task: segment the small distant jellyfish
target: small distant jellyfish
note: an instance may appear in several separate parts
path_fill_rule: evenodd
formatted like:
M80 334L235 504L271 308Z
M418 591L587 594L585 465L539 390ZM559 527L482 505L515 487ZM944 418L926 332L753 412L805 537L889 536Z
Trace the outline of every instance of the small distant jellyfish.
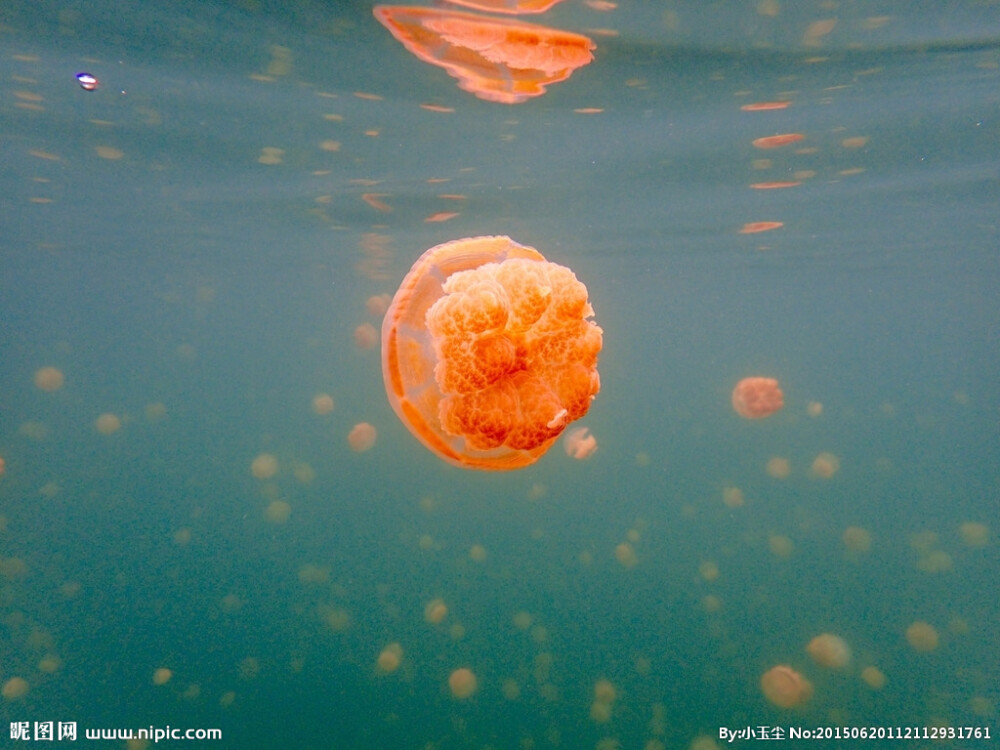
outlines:
M737 384L732 393L732 405L734 409L740 416L750 419L758 419L767 417L784 407L783 394L776 379L764 377L749 377L743 379Z
M277 473L279 468L277 459L273 454L263 453L253 459L251 466L251 473L256 479L263 480L273 478Z
M861 675L862 680L873 690L879 690L884 687L887 681L886 675L879 669L874 666L869 666L862 670Z
M988 545L990 537L989 527L984 524L976 522L965 522L960 525L959 530L960 534L965 545L969 547L984 547Z
M315 395L312 401L312 410L316 415L324 416L331 413L334 409L335 404L333 398L328 394L324 393L320 393Z
M172 679L173 673L169 668L162 667L155 669L152 680L154 685L164 685Z
M791 471L790 461L786 458L778 456L774 456L767 461L766 468L766 473L773 478L778 479L787 479Z
M76 74L76 78L81 88L87 91L93 91L97 89L99 85L99 81L96 77L89 73L81 72Z
M744 494L740 488L731 486L723 488L723 502L727 507L732 508L742 507L745 501Z
M477 688L477 680L475 674L468 668L463 667L453 671L449 677L448 682L451 693L456 699L463 700L472 696L475 692Z
M602 678L597 681L594 686L594 691L595 701L607 704L611 704L615 702L617 695L614 685L608 680Z
M905 635L907 641L914 650L925 653L936 650L939 644L939 636L937 630L931 625L923 621L914 621L906 630Z
M626 542L622 542L616 547L614 552L616 560L625 568L632 568L636 566L638 562L638 558L632 545Z
M813 696L813 688L810 682L788 665L777 665L762 675L760 685L766 699L775 706L785 709L792 708L806 703Z
M95 424L97 431L103 435L108 435L112 434L120 429L122 425L120 418L111 413L103 413L96 419Z
M598 446L596 438L590 432L587 427L580 427L567 431L564 441L564 446L567 454L572 458L579 460L585 460L591 457L596 451Z
M14 700L22 698L26 695L29 689L29 684L23 677L15 676L3 683L0 693L5 700Z
M793 540L786 536L778 534L772 534L768 539L768 545L771 553L780 558L787 558L791 556L794 551L794 544Z
M813 638L806 647L806 651L818 665L832 669L840 669L849 665L852 657L851 649L843 638L829 633L824 633Z
M425 620L431 624L440 624L447 615L448 611L447 606L442 599L437 598L430 601L425 607Z
M366 350L374 348L379 340L379 335L375 328L372 324L366 322L358 325L354 332L354 338L355 344L359 349Z
M399 668L404 650L398 642L394 642L385 647L378 656L376 661L377 671L381 674L390 674L394 672Z
M34 376L34 385L41 390L48 392L53 392L62 388L65 380L62 372L55 367L49 366L38 369Z
M372 425L366 422L362 422L355 425L349 433L347 438L350 448L355 452L365 452L374 447L377 437L377 429Z
M837 456L828 452L821 452L816 457L811 465L811 469L813 476L824 479L830 479L836 474L840 467L840 463Z
M590 718L597 723L606 723L611 720L612 708L612 704L598 701L594 701L591 706L590 711Z
M872 545L872 537L870 532L862 527L854 526L849 526L844 531L842 535L842 541L848 552L853 553L858 555L870 552Z

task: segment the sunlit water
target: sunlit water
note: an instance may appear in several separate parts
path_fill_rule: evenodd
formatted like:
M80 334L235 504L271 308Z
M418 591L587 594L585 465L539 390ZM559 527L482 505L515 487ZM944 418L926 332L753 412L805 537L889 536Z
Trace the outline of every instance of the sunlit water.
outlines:
M984 2L916 9L913 3L648 3L603 10L572 0L531 21L591 35L596 59L542 96L513 107L477 99L393 40L365 3L66 4L31 0L0 5L0 362L0 514L0 719L77 722L83 727L221 727L224 747L377 748L685 748L728 725L991 726L996 736L1000 651L998 599L1000 248L1000 9ZM377 352L354 343L370 295L391 294L414 260L435 243L478 234L507 234L574 270L587 287L604 335L600 393L585 421L600 443L592 459L572 461L558 443L536 466L491 475L449 467L416 443L388 407ZM746 374L778 378L786 408L766 420L741 420L730 407L730 390ZM778 663L792 666L814 685L813 699L795 710L775 708L761 694L760 675ZM854 652L847 668L826 670L806 655L805 644L824 631L842 636ZM478 692L463 702L449 695L448 674L463 665L478 675ZM921 653L904 636L916 620L936 628L938 647ZM362 420L379 431L371 451L353 453L346 436ZM398 671L380 675L375 659L393 641L404 650ZM36 370L56 366L66 380L55 392L34 386ZM616 687L608 718L592 705L598 679ZM274 478L255 479L250 464L262 453L278 459ZM777 149L756 148L753 140L793 132L805 138ZM810 465L824 451L840 462L832 478L817 477ZM425 605L440 597L449 610L440 624L425 621ZM310 408L320 392L336 401L325 417ZM788 459L787 479L767 473L772 457ZM874 665L887 680L876 690L860 676ZM103 435L95 420L108 412L122 427ZM101 81L88 93L74 77L85 70ZM744 105L778 100L787 108L747 112ZM740 233L751 222L781 222L769 232Z

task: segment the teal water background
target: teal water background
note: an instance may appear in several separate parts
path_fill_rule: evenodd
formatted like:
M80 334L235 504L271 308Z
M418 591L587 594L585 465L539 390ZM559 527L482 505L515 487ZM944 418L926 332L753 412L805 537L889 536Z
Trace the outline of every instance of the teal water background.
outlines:
M6 2L0 5L0 575L0 683L22 677L29 692L0 702L2 727L13 721L75 721L87 727L219 727L232 748L687 748L726 725L989 726L996 737L1000 676L997 520L1000 515L1000 7L992 3L622 3L606 13L570 0L534 21L594 36L595 60L540 98L513 107L478 100L405 50L373 19L370 3ZM574 462L558 444L534 467L499 475L453 469L418 445L385 401L378 350L354 345L369 296L393 292L415 258L439 241L505 233L572 269L587 286L606 341L599 365L602 389L585 421L600 443L592 459ZM729 405L733 384L757 373L780 379L786 408L764 421L741 420ZM781 711L762 697L759 677L774 664L790 664L812 681L816 694L804 707ZM855 656L846 670L814 665L804 646L823 631L844 637ZM447 675L464 665L476 672L480 689L466 702L449 696ZM609 723L591 719L594 684L607 678L618 692ZM916 652L903 635L913 621L929 622L941 636L935 651ZM346 435L361 420L379 430L373 450L352 453ZM374 660L393 641L405 651L399 671L380 676ZM66 385L47 393L32 384L39 367L59 367ZM249 469L262 452L278 458L278 475L260 482ZM852 553L841 538L849 526L870 532L871 550ZM840 459L832 479L813 477L809 465L823 451ZM762 151L754 138L801 132L802 142ZM450 610L440 625L426 623L423 608L440 597ZM317 392L333 395L335 411L321 418L309 406ZM116 413L123 427L109 436L94 427L100 413ZM776 480L764 468L773 456L788 458L791 476ZM859 673L877 665L888 683L873 691ZM743 104L788 100L787 109L748 113ZM739 233L755 221L782 221L773 232ZM73 76L93 72L102 86L86 93ZM267 516L275 500L292 511L282 523ZM751 189L764 181L801 181L788 189ZM615 559L623 542L635 551L634 567ZM836 20L828 34L809 36L811 23ZM722 502L730 487L744 492L740 508ZM152 684L159 667L173 673L166 685ZM985 544L966 526L985 525ZM391 212L363 200L373 192Z

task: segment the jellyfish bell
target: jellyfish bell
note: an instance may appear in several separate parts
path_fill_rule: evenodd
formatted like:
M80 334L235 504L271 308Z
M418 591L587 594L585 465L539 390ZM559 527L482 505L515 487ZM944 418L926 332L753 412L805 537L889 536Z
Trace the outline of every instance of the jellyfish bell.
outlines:
M852 652L849 646L843 638L829 633L823 633L813 638L806 646L806 651L818 665L832 669L841 669L846 667L851 663Z
M862 670L861 675L862 680L873 690L880 690L887 684L887 676L878 668L874 666L868 666Z
M393 642L384 648L379 654L376 660L376 665L377 671L381 674L390 674L396 671L400 666L403 654L403 650L401 646L398 642Z
M463 700L472 696L475 692L477 688L477 679L474 673L468 668L463 667L455 670L450 674L448 681L449 687L452 694L456 699Z
M922 621L915 621L905 631L906 640L915 651L927 653L936 650L940 642L938 632L933 626L926 622Z
M355 425L348 434L347 440L349 445L352 450L359 453L366 452L374 447L377 437L377 431L375 427L369 423L362 422Z
M788 133L758 138L752 141L752 145L757 148L764 149L770 149L777 148L804 140L805 136L799 133Z
M546 260L538 251L503 236L460 239L431 248L417 260L397 291L382 324L383 373L389 402L409 431L430 450L454 466L505 471L529 465L545 453L569 424L585 415L601 386L596 367L603 332L593 321L586 288L569 269Z
M459 87L485 100L509 104L520 103L544 94L548 85L565 80L578 68L591 62L596 44L587 36L510 19L487 17L465 12L423 7L378 5L373 10L375 17L410 52L423 61L442 68L459 81Z
M732 406L739 415L749 419L758 419L767 417L784 407L783 394L776 379L764 377L747 377L738 382L732 393Z
M813 688L811 683L795 670L787 665L777 665L763 674L760 683L762 691L769 702L780 708L789 709L806 703L813 696Z
M62 388L65 382L65 378L61 370L55 367L47 366L37 370L34 376L34 383L38 389L48 392L53 392Z
M526 14L538 14L546 12L563 0L448 0L453 4L459 5L477 10L515 15Z
M28 692L30 687L28 681L19 676L14 676L7 680L0 688L0 695L8 701L23 698Z
M589 428L581 426L567 431L564 441L564 447L568 456L577 460L585 460L591 457L596 451L598 447L597 441L595 436L591 434Z

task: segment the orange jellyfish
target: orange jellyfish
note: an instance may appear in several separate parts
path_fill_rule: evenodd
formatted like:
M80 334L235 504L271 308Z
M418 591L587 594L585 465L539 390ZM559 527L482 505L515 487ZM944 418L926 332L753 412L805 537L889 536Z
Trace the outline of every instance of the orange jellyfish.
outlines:
M788 133L777 135L764 137L755 139L752 143L753 146L762 149L769 149L776 148L803 140L805 136L799 133Z
M390 674L396 671L399 667L401 663L403 651L401 646L397 641L385 647L378 656L376 662L378 672L382 674Z
M735 411L740 415L749 419L755 419L767 417L784 407L783 394L776 379L763 377L749 377L743 379L737 384L732 393L732 404Z
M780 708L786 709L801 705L808 701L812 697L813 691L812 684L796 671L787 665L777 665L762 675L760 683L762 691L769 702Z
M34 378L35 386L42 390L50 392L59 390L64 385L64 374L58 369L51 366L45 366L36 371Z
M837 456L828 452L821 452L815 458L811 465L811 473L816 477L826 479L830 479L836 474L840 467L840 463Z
M743 225L739 232L741 234L754 234L769 231L780 228L784 226L783 222L777 221L758 221L756 222L749 222Z
M590 433L589 428L580 426L567 432L564 442L564 446L567 454L572 458L579 460L585 460L591 457L596 451L598 446L596 437Z
M539 14L545 12L563 0L449 0L451 3L478 10L509 14Z
M905 633L906 639L911 646L915 650L919 652L930 652L936 650L939 644L939 636L937 630L931 625L923 621L915 621L907 628Z
M868 666L862 670L861 675L862 680L873 690L880 690L886 685L887 681L886 675L878 668L874 666Z
M3 683L0 693L5 699L10 700L20 699L26 695L29 689L29 684L23 677L15 676Z
M840 669L850 665L852 654L850 647L843 638L829 633L824 633L813 638L806 647L806 651L818 665L832 669Z
M570 423L585 416L601 385L596 367L603 331L593 321L587 290L570 269L547 261L538 251L503 236L465 238L433 247L418 259L400 285L382 324L383 373L389 402L404 424L427 448L454 466L505 471L529 465L543 455Z
M377 437L377 431L374 426L366 422L362 422L355 425L349 433L347 438L350 448L356 452L365 452L374 447Z
M741 106L741 110L751 112L766 111L784 109L788 107L791 103L790 101L769 101L767 102L757 102L746 104Z
M173 676L173 672L169 668L163 667L155 669L152 679L153 684L160 686L165 684L171 680Z
M354 335L355 345L360 349L364 350L371 349L378 343L378 335L373 325L369 323L362 323L355 328Z
M595 43L586 36L514 20L485 17L463 12L421 7L378 5L373 10L374 15L407 50L425 62L442 68L459 81L459 87L485 100L509 104L519 103L544 94L548 85L565 80L578 68L592 62Z
M450 674L448 681L449 687L453 696L459 700L463 700L472 696L475 692L477 688L477 679L474 673L468 668L463 667L455 670Z

